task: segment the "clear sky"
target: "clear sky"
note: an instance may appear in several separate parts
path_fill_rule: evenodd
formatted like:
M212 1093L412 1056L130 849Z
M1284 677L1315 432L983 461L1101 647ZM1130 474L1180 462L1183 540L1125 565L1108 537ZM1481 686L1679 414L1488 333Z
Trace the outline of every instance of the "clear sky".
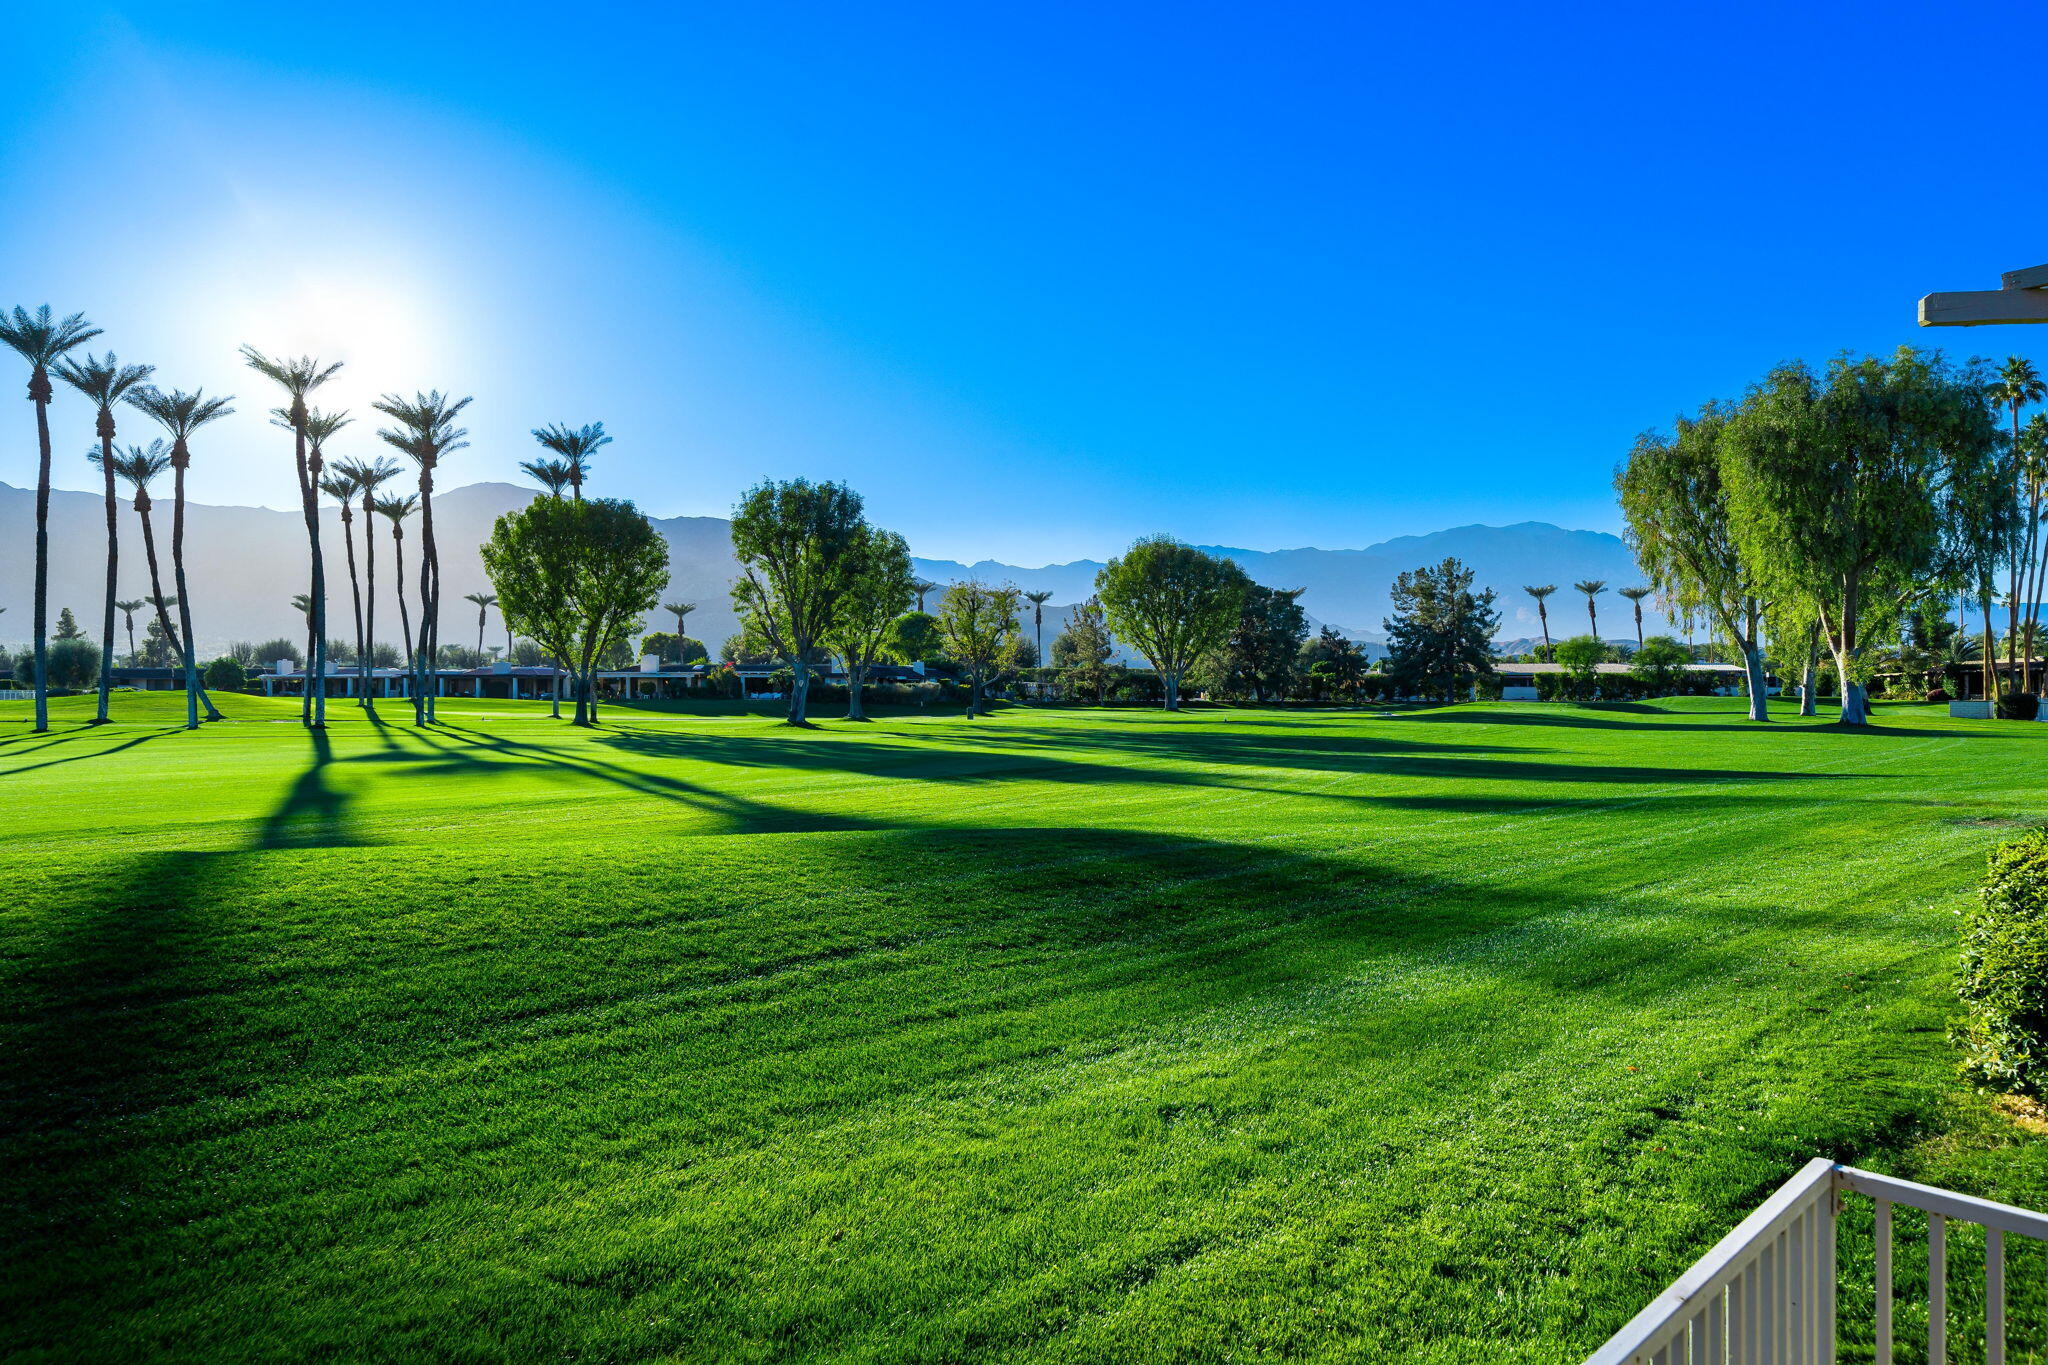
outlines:
M347 361L333 401L364 414L377 391L436 386L474 395L474 447L451 461L442 485L516 476L536 424L602 419L618 438L600 457L597 486L661 514L721 514L762 475L845 478L923 554L1032 564L1107 553L1148 530L1249 547L1348 546L1480 520L1615 529L1608 475L1635 432L1707 397L1733 394L1775 360L1915 342L2048 360L2048 327L1918 331L1913 304L1927 290L1996 287L1998 271L2048 262L2043 90L2022 71L2045 22L2039 4L1271 5L105 5L8 5L9 75L0 102L0 300L85 311L125 359L156 362L163 382L238 393L242 412L198 452L192 487L202 501L292 504L289 445L258 413L275 401L233 358L238 342ZM58 408L60 486L89 487L90 416L73 400ZM32 422L19 400L0 409L0 481L33 482ZM367 422L335 443L336 455L371 448Z

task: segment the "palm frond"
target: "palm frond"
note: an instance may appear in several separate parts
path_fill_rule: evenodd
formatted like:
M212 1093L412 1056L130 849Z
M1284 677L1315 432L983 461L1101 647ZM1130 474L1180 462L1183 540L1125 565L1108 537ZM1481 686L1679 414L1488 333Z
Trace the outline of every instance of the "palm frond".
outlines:
M395 525L414 513L417 509L419 499L417 494L406 494L374 498L371 502L371 510L389 518Z
M316 450L321 448L326 440L352 421L347 411L331 412L316 409L308 409L306 421L308 444Z
M398 474L400 467L396 462L380 455L373 460L352 457L334 462L331 468L354 481L366 494L372 493Z
M324 367L311 356L271 358L245 344L239 351L249 366L280 385L298 402L302 402L307 394L329 380L343 366L338 362Z
M101 334L101 330L87 323L81 312L56 320L49 305L44 304L32 313L18 305L10 313L0 313L0 341L17 352L34 367L46 368L67 352Z
M152 386L145 386L127 395L127 401L164 426L175 439L187 439L200 427L234 412L229 405L233 396L206 398L203 391L160 390Z
M613 438L605 434L602 422L596 422L575 429L559 423L544 428L533 429L531 433L540 444L566 459L581 464L589 459L603 445L611 443Z
M112 406L145 382L154 371L154 367L146 365L121 365L113 352L99 358L88 354L77 360L66 359L56 362L51 368L58 377L91 400L103 411L111 410Z
M571 481L571 466L567 460L544 459L521 462L520 469L544 487L550 495L559 497Z
M115 474L139 491L146 488L150 481L171 465L171 457L168 447L161 439L154 439L146 446L130 445L123 451L118 451L109 463ZM102 464L102 453L96 445L88 453L88 459L95 465Z
M387 394L373 403L373 407L398 422L398 430L380 429L378 435L388 443L423 465L432 465L447 453L467 447L467 430L455 425L455 419L472 400L471 396L456 399L435 390L416 394L409 400L395 394Z

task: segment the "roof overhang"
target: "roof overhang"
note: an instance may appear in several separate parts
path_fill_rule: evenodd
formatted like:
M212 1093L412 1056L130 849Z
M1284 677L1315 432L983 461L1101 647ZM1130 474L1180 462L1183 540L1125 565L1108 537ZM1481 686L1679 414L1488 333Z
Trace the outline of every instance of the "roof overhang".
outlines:
M1967 326L2048 322L2048 264L2004 273L1999 290L1932 293L1920 299L1918 320L1920 326Z

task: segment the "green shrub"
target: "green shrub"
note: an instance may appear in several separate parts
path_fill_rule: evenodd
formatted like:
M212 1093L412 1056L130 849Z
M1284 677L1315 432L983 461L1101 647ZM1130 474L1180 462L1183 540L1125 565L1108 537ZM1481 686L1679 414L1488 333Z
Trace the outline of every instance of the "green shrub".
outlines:
M208 690L221 692L236 692L245 690L248 685L248 677L240 662L230 656L223 656L214 660L206 666L203 675L204 685Z
M2039 699L2035 694L2020 692L2002 694L1997 698L1996 711L1997 718L2006 720L2033 721L2039 715Z
M2038 1096L2048 1089L2048 829L2036 829L1994 850L1978 905L1968 914L1963 931L1958 989L1967 1016L1952 1034L1965 1051L1964 1074L1997 1089Z

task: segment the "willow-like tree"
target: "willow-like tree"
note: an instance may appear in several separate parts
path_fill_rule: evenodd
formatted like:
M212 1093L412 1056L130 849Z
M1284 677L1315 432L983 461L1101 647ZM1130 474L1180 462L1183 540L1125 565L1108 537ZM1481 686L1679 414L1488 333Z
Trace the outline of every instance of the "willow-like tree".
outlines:
M1942 522L1937 491L1951 462L1969 464L2000 439L1987 394L1990 379L1978 362L1956 367L1937 354L1902 347L1890 359L1838 357L1819 373L1801 363L1779 367L1754 389L1723 431L1723 475L1733 539L1773 593L1798 593L1812 601L1841 683L1841 724L1860 725L1868 722L1869 622L1892 622L1938 566Z
M807 726L807 703L814 652L830 629L855 566L852 553L866 531L860 495L842 484L798 479L785 482L765 481L747 492L735 509L730 538L742 572L732 585L733 602L748 631L789 668L792 674L786 724Z
M1213 556L1169 536L1142 537L1122 556L1111 559L1096 576L1096 588L1113 632L1142 652L1162 679L1164 709L1179 710L1182 677L1202 660L1221 651L1238 619L1250 579L1234 561Z
M602 422L597 422L573 429L562 423L534 430L530 433L544 447L559 457L563 473L574 498L580 500L583 496L583 485L591 459L601 447L611 443L613 438L605 434ZM547 482L533 465L521 465L527 472L543 482Z
M362 705L374 716L376 699L370 678L376 666L375 593L375 517L379 512L379 489L399 472L398 464L382 456L372 460L353 458L336 461L336 476L346 479L354 491L363 514L364 586L360 599L358 661L362 683ZM356 579L351 540L350 563L352 589ZM344 503L344 534L349 534L347 507ZM393 524L394 545L399 534L395 520Z
M47 408L55 395L48 370L66 354L101 333L77 313L57 320L46 303L33 313L17 305L10 315L0 313L0 342L15 351L32 366L27 395L35 405L38 445L38 470L33 612L34 698L34 733L48 731L48 654L47 649L48 571L48 514L51 489L52 448Z
M198 665L184 550L185 541L186 477L191 461L190 441L199 428L232 413L231 397L206 398L202 391L161 390L151 387L129 394L128 401L162 425L171 437L169 456L173 477L172 561L180 623L180 652L185 678L188 728L196 728L201 707L211 722L222 718L203 682Z
M1553 584L1524 586L1524 592L1535 600L1538 610L1543 642L1542 653L1539 658L1547 661L1553 658L1553 645L1548 631L1546 598L1557 591L1557 586Z
M627 501L538 498L524 508L499 517L481 554L508 625L557 658L570 661L577 680L575 725L593 725L591 674L609 648L629 637L657 602L667 581L667 544L645 516Z
M146 365L123 366L111 351L103 357L84 356L81 360L60 360L55 367L55 374L94 403L104 486L104 504L106 535L106 559L101 651L94 725L108 724L114 650L119 541L118 530L118 496L113 465L117 427L113 410L129 393L145 383L154 368Z
M825 634L823 642L843 659L848 679L848 720L865 721L862 692L869 670L886 656L893 626L915 598L908 545L899 534L865 526L848 552L851 562L838 609Z
M440 573L432 504L435 471L444 456L467 447L467 430L456 425L456 419L472 398L455 399L437 390L416 394L410 400L388 393L372 405L398 423L397 428L379 429L379 437L414 460L419 470L418 496L421 522L420 609L418 643L413 652L413 695L416 723L425 725L434 719L437 684Z
M1671 433L1649 432L1639 436L1625 463L1616 472L1615 485L1627 525L1626 536L1632 552L1654 587L1688 614L1704 608L1742 654L1750 720L1769 721L1762 627L1767 609L1759 570L1744 553L1731 522L1723 468L1726 455L1723 442L1732 411L1723 405L1707 404L1695 416L1678 419Z
M308 686L302 699L302 724L316 728L325 724L325 575L317 506L317 472L309 461L311 412L306 397L341 369L340 363L324 366L310 356L272 359L246 344L240 351L249 366L284 389L289 403L275 413L279 424L293 431L295 465L301 498L302 515L309 541L311 614L313 649L308 658L308 671L321 685Z
M936 620L947 653L970 672L970 698L965 717L972 719L985 712L984 693L988 677L1001 666L1019 639L1017 619L1022 599L1014 585L991 586L972 579L950 585L942 596Z

